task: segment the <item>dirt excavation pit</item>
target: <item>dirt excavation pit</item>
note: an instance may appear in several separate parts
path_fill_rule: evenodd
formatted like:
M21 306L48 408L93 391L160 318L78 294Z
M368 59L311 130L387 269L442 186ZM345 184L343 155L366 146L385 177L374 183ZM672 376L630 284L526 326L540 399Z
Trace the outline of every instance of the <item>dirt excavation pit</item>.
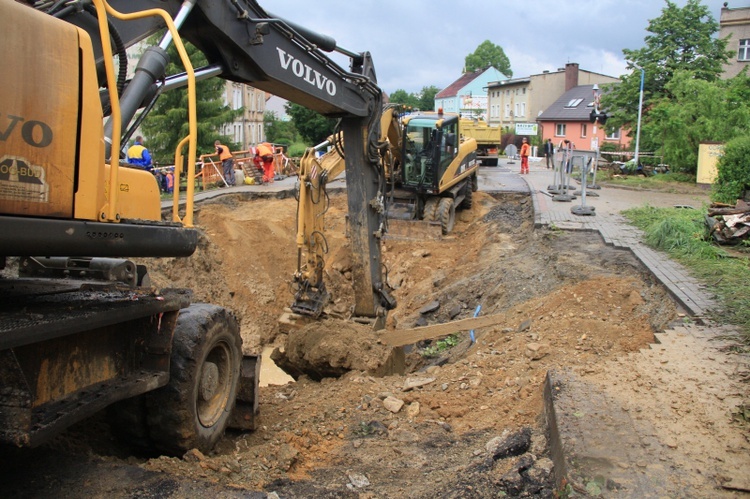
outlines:
M375 376L389 353L373 333L344 320L353 302L347 241L344 236L346 202L344 193L332 193L332 205L327 215L329 253L325 275L333 300L327 311L333 316L316 329L318 353L329 356L346 373L338 377L301 375L296 383L261 388L260 429L248 434L228 434L211 456L191 454L182 459L163 457L142 461L142 468L244 489L275 491L282 497L478 497L512 494L550 495L553 481L542 416L542 387L547 369L569 367L592 373L600 363L643 348L679 314L672 301L628 252L605 246L597 234L534 229L530 197L519 194L497 195L476 192L472 209L458 213L454 233L438 241L386 241L383 258L398 306L388 317L389 331L471 317L481 304L481 315L502 314L497 325L475 330L476 344L463 332L452 348L440 351L437 339L405 348L405 375ZM292 199L225 197L201 206L197 221L205 231L196 255L186 260L161 259L147 261L155 285L193 288L197 299L226 306L240 317L245 352L260 353L263 348L276 347L303 357L312 351L306 335L290 338L279 332L278 319L293 298L287 287L298 260L294 236L296 201Z

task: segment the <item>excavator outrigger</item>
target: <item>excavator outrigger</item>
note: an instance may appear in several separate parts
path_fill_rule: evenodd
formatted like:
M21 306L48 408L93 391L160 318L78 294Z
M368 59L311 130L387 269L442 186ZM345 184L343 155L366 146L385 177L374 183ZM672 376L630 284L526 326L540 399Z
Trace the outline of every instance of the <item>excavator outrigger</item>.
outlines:
M186 208L181 209L176 188L171 219L163 222L158 188L153 175L120 162L121 146L162 92L187 86L189 132L176 151L174 176L194 176L197 131L195 81L215 76L252 85L339 120L345 164L357 315L380 319L393 304L385 291L379 243L386 226L386 176L380 161L380 120L382 101L370 55L341 49L335 41L272 15L253 0L112 0L26 1L0 0L4 79L0 102L0 264L0 287L0 441L32 447L96 411L117 404L115 427L144 443L176 455L190 448L211 449L228 425L251 426L257 403L257 375L257 363L243 360L238 322L229 311L213 305L192 303L189 290L156 290L149 286L147 269L126 259L136 257L186 257L194 252L198 238L193 225L193 182L188 182ZM131 80L125 79L125 49L155 33L164 33L159 43L143 52ZM208 66L192 69L181 40L188 40L207 56ZM167 49L174 43L186 73L166 77ZM322 52L335 50L351 57L350 70L341 68ZM118 55L120 69L116 72L113 52ZM234 400L250 407L240 412Z

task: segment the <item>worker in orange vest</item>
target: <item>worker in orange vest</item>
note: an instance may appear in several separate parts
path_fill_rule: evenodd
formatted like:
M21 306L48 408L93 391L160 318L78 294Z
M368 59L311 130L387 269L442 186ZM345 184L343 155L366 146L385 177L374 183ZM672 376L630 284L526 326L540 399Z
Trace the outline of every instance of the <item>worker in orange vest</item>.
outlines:
M529 166L530 144L529 146L526 136L522 140L522 144L520 152L521 160L521 174L529 174Z
M261 158L263 166L263 183L273 183L275 174L274 171L274 164L273 149L270 143L262 143L257 146L257 156Z
M221 144L219 140L215 140L216 155L217 153L222 164L224 179L228 186L235 186L234 160L229 148Z
M173 193L174 183L174 170L175 169L171 168L167 171L166 176L166 182L167 186L166 191L168 193Z

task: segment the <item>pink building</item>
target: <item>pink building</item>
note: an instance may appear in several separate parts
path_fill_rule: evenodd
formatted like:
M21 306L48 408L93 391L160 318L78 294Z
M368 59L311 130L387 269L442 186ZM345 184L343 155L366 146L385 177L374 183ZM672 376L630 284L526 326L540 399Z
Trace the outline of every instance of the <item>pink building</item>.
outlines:
M594 110L594 85L579 85L568 90L556 101L545 110L537 119L541 127L543 140L552 139L553 144L557 146L565 140L571 141L575 149L586 150L595 150L602 147L606 143L616 144L619 149L626 150L631 142L624 129L615 129L599 123L592 123L590 119L591 114Z

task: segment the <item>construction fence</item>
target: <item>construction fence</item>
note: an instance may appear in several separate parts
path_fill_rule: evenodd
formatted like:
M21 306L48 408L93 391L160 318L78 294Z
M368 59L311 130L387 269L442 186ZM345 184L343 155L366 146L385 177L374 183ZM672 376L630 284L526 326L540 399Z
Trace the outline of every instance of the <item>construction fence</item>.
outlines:
M203 190L216 185L222 186L226 185L223 175L223 171L218 153L200 155L197 166L195 179L199 187ZM263 175L261 163L257 155L257 150L254 146L247 150L237 151L231 151L234 159L235 170L242 170L245 179L253 179L245 183L261 184ZM274 166L275 175L295 175L297 171L295 163L285 155L283 147L279 146L273 146Z

